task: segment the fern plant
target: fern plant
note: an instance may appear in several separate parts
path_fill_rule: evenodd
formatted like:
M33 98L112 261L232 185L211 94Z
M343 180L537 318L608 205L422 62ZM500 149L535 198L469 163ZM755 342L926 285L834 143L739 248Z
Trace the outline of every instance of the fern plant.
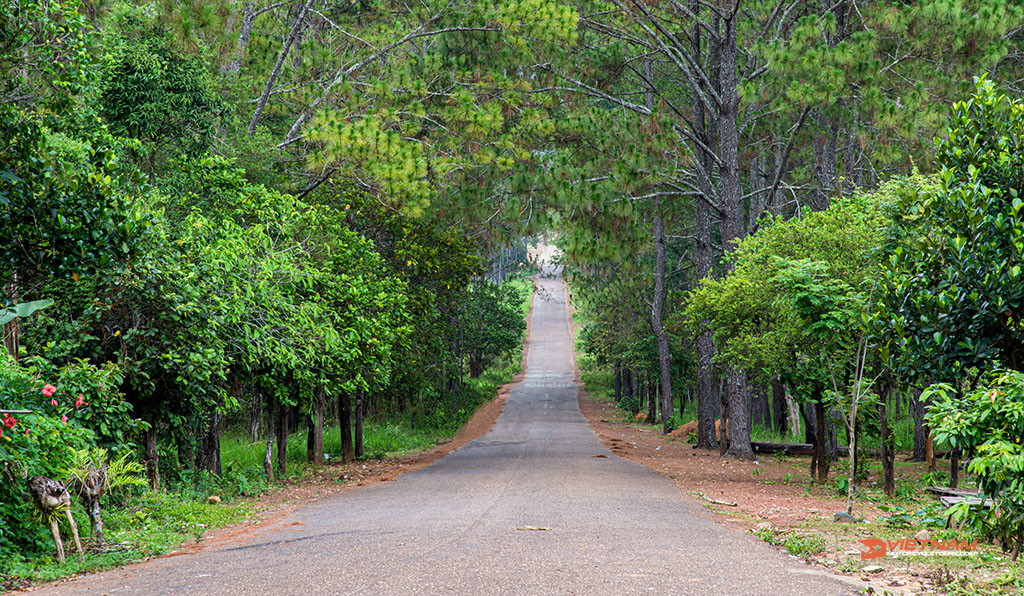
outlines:
M107 449L96 448L76 450L72 463L67 471L68 481L68 489L74 493L83 501L90 519L91 536L100 545L104 544L101 499L109 490L131 485L145 486L147 482L143 475L144 467L139 463L130 459L131 454L126 452L110 462Z

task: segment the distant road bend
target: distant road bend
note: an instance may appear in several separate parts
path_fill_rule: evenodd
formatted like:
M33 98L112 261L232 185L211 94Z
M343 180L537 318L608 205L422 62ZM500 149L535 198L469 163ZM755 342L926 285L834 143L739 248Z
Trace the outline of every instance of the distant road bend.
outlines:
M86 577L38 591L44 595L87 594L192 594L215 595L263 594L412 595L686 595L813 596L854 595L857 587L802 564L751 537L712 522L700 506L650 469L618 458L605 449L578 410L570 334L562 281L558 278L542 278L534 306L527 375L509 396L505 410L492 431L426 468L400 476L395 482L376 484L304 506L267 530L237 542Z

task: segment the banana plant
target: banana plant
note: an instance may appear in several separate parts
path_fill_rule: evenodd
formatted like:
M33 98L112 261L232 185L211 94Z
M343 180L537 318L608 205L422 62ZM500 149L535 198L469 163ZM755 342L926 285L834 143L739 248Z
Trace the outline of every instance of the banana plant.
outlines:
M19 318L25 318L37 311L51 306L54 302L52 299L43 299L34 301L18 303L4 308L0 311L0 325L4 325Z

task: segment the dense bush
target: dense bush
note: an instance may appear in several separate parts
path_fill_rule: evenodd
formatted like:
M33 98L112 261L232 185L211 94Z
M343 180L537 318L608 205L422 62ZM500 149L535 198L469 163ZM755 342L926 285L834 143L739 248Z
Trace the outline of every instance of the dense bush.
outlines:
M986 383L971 391L960 391L948 384L937 384L928 389L923 397L931 401L928 418L935 431L936 438L963 452L970 460L966 470L975 476L982 493L993 500L992 508L963 501L954 506L954 516L985 538L998 538L1016 561L1024 542L1024 447L1020 444L1024 433L1024 373L1013 371L992 372Z
M78 449L84 449L100 443L124 446L124 439L137 431L140 423L133 419L117 389L120 382L120 373L112 364L99 367L78 361L61 368L38 358L28 358L22 367L4 352L0 357L0 402L4 420L0 429L0 553L8 551L36 552L50 548L50 539L46 527L33 519L33 509L25 488L25 479L39 474L62 481Z

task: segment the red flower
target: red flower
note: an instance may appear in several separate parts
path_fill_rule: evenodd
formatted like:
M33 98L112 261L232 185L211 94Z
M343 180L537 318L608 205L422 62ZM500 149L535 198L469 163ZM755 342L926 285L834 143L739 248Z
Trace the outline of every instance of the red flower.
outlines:
M85 404L84 400L84 396L81 394L79 394L75 402L75 407L79 407Z
M66 424L68 420L68 416L66 415L65 415L61 417L61 422L65 424Z
M3 424L5 427L10 428L14 427L17 423L17 419L12 416L8 413L4 414Z
M30 429L31 428L25 428L24 434L27 436L29 435Z
M42 394L46 397L51 397L56 391L56 387L47 383L42 390Z
M58 404L57 400L53 399L51 399L51 405L56 407Z

